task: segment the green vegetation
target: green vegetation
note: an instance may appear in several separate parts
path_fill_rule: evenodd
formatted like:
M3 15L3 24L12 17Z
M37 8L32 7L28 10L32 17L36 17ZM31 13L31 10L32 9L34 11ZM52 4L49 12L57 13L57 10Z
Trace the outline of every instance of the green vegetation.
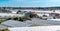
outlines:
M30 19L30 17L28 16L24 16L21 18L26 19Z
M18 17L14 17L16 18L13 18L13 20L18 20Z
M0 31L11 31L7 28L0 28Z
M28 12L24 15L27 16L29 16L31 18L38 17L36 13L34 12Z
M13 20L22 21L22 22L27 20L31 20L32 19L28 16L24 16L22 17L21 17L9 18L6 20Z
M34 12L29 12L24 15L26 16L21 17L17 17L13 18L11 17L6 20L15 20L22 21L22 22L27 20L31 20L31 18L39 18L37 14ZM17 12L18 15L18 12L22 12L20 11Z
M22 16L24 17L19 17L19 19L17 20L22 22L27 20L31 20L30 17L26 16Z
M13 18L9 18L6 20L11 20Z
M28 16L23 16L25 17L21 17L26 20L30 20L30 17Z
M0 19L0 23L4 22L6 20Z
M23 22L24 21L22 17L19 17L19 20L17 20Z
M22 21L22 22L27 20L31 20L31 18L39 18L39 16L34 12L28 12L24 15L26 16L20 17L16 16L18 17L11 17L6 20L11 20ZM20 11L17 12L18 15L18 12L22 12Z
M18 10L16 14L17 14L22 11Z

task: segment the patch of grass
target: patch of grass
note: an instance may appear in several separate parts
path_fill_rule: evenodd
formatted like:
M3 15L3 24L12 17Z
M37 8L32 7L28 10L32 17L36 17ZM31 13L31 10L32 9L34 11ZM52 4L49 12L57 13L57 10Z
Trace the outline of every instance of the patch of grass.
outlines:
M0 23L4 22L5 20L0 19Z

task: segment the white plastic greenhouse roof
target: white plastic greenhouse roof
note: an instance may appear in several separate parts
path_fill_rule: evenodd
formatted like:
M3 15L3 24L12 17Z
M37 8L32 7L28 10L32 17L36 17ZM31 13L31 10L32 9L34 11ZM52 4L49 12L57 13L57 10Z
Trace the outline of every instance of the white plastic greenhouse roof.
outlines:
M32 25L31 24L24 22L17 21L13 20L8 20L10 21L6 21L2 23L0 24L2 24L13 27L24 27Z

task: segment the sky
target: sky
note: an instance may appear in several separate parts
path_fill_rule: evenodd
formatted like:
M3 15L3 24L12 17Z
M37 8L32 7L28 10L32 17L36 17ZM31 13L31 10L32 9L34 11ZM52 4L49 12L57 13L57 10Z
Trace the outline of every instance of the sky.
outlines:
M60 0L0 0L0 7L51 7L60 6Z

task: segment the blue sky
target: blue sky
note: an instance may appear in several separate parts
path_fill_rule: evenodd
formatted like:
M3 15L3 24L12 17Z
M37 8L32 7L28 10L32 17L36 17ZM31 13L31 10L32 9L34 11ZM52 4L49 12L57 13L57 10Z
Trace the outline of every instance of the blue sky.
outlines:
M60 0L0 0L0 7L51 7L54 6L52 7L56 6L60 6Z

